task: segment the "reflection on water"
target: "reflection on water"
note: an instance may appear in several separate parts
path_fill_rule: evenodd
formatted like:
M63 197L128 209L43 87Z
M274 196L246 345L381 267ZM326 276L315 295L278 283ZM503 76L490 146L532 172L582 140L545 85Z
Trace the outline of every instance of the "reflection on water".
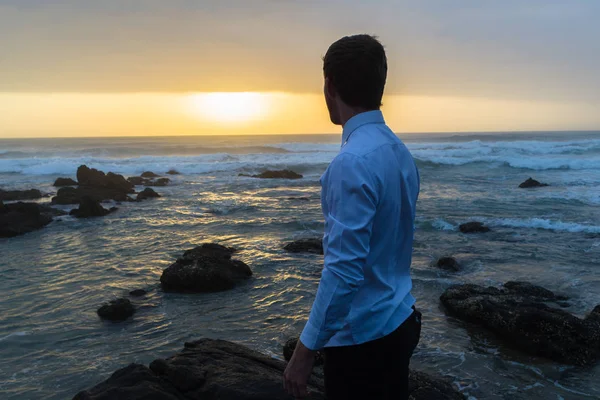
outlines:
M6 399L65 399L109 376L116 369L132 362L146 363L179 350L185 341L208 337L238 341L280 358L284 340L301 332L315 294L322 266L322 257L313 255L293 255L283 252L282 245L295 238L320 236L323 227L319 201L318 170L310 179L285 183L232 177L230 173L178 176L171 187L156 189L164 196L156 201L118 205L121 210L102 219L80 220L65 217L38 232L0 242L0 309L0 389ZM574 297L569 311L582 316L600 301L598 238L584 232L505 225L493 226L493 233L466 237L455 230L458 224L474 218L511 218L525 221L535 217L599 226L598 209L562 199L557 204L545 194L506 189L494 190L504 180L513 188L522 175L507 168L483 171L462 166L450 168L424 167L413 268L414 293L423 312L423 337L412 363L417 368L451 377L465 392L479 399L559 399L600 398L599 367L585 369L563 366L510 350L486 332L478 331L444 315L437 298L452 283L463 282L496 285L512 279L529 280ZM217 242L240 249L236 257L248 263L255 273L251 279L229 292L205 294L162 293L158 284L162 270L184 251L203 242ZM139 288L149 291L146 296L132 299L138 310L130 322L115 324L101 321L94 312L101 303ZM454 255L465 268L456 275L432 269L431 260L443 255Z

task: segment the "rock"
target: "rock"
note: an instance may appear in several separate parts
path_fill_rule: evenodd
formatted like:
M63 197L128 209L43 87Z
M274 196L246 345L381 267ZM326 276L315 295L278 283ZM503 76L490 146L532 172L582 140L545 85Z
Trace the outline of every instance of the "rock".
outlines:
M297 253L308 252L306 253L324 254L322 239L320 238L310 238L308 239L301 239L288 244L284 248L287 252Z
M121 321L125 320L131 316L135 313L135 309L130 300L122 298L113 300L105 304L98 309L97 313L101 318L113 321Z
M180 175L180 171L179 173L178 171L174 169L170 169L170 170L166 172L166 174L171 175Z
M158 359L152 362L148 368L139 364L133 364L114 373L110 378L87 391L82 392L75 396L73 400L104 400L147 399L182 400L187 399L212 400L287 400L291 398L285 391L282 384L282 378L286 365L283 361L274 359L241 345L222 340L203 339L186 344L183 350L166 360ZM312 374L308 383L311 394L309 399L324 400L324 388L322 379Z
M292 338L285 342L283 349L283 356L286 361L290 361L298 342L299 338ZM320 366L324 364L324 359L323 354L318 350L315 354L314 366Z
M293 171L289 170L279 170L277 171L266 171L260 174L256 175L239 174L239 176L250 177L264 179L299 179L303 178L303 176Z
M467 222L469 223L461 224L459 228L461 232L466 234L475 233L482 233L489 232L491 229L480 222Z
M567 297L557 295L546 289L524 282L507 282L502 289L481 286L470 284L453 286L446 290L440 298L448 313L462 320L482 326L493 332L510 346L530 354L547 358L562 363L582 366L594 364L600 358L600 305L585 319L581 319L561 309L549 306L548 302L560 302Z
M411 370L409 374L409 400L463 400L466 398L459 392L448 382L440 378L437 378L425 373Z
M164 291L191 292L216 292L231 289L240 281L249 278L252 274L251 269L243 262L231 259L232 249L213 244L206 244L185 252L176 262L164 270L160 280Z
M525 181L519 185L519 188L529 188L546 187L550 185L543 183L538 182L540 181L535 180L530 177L530 178Z
M451 257L442 257L435 261L433 265L438 268L449 271L456 272L457 272L461 270L461 266L460 265L455 258Z
M141 177L128 177L126 180L134 185L139 186L144 185L146 181L148 180Z
M78 188L64 187L58 190L57 195L51 201L56 204L79 204L84 197L89 197L96 201L100 202L108 200L121 201L131 201L128 194L135 193L134 185L126 180L123 176L110 172L106 174L95 169L91 169L82 164L77 171L77 176L79 184Z
M33 189L21 191L17 190L13 191L6 191L0 189L0 201L31 200L39 199L43 197L42 193L38 189Z
M0 199L0 237L4 238L17 236L40 229L53 221L52 214L49 207L45 207L35 203L25 203L21 202L9 204L4 204ZM56 210L57 214L60 211Z
M145 188L144 190L137 195L137 201L141 201L152 198L157 198L162 197L152 189L150 188Z
M77 182L70 178L57 178L53 185L53 186L57 187L72 186L77 186L78 184Z
M170 179L166 178L161 178L154 180L147 183L146 182L146 186L162 187L166 186L170 183Z
M141 174L142 179L143 178L156 178L160 176L150 171L147 171Z
M108 214L117 210L118 209L114 207L109 210L105 209L99 202L95 200L90 197L83 197L80 202L79 209L74 209L69 213L77 218L101 217Z
M134 297L139 297L143 296L147 294L147 291L142 289L135 289L137 290L130 291L129 294L130 295Z

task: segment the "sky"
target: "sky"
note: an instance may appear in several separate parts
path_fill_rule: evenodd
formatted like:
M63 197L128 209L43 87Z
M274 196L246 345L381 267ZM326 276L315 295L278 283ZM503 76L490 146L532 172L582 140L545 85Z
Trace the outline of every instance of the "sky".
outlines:
M0 0L0 137L214 134L233 133L328 133L340 130L329 123L322 95L322 58L330 43L347 34L366 33L377 35L386 48L389 68L383 112L395 131L416 132L443 131L600 130L600 23L600 2L585 0L418 0L166 0ZM214 92L247 93L215 96ZM228 110L228 101L239 109Z

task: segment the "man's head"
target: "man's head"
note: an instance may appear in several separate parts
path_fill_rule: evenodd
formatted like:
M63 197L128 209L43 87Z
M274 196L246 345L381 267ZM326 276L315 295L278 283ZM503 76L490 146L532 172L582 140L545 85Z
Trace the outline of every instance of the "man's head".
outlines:
M344 37L330 46L323 60L323 69L325 81L324 92L331 120L335 124L344 124L350 114L378 109L380 108L387 75L387 60L384 48L376 37L364 34Z

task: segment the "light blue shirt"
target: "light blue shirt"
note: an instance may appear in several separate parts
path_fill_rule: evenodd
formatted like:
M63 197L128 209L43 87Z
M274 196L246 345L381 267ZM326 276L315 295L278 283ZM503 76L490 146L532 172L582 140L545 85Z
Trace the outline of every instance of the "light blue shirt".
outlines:
M321 202L325 219L324 250L324 268L311 313L299 340L308 348L314 350L330 347L360 344L386 336L399 327L411 314L415 299L411 294L412 284L410 273L416 204L420 188L419 173L410 152L398 137L388 128L380 111L369 111L355 116L346 123L343 130L342 148L321 178L322 192Z

